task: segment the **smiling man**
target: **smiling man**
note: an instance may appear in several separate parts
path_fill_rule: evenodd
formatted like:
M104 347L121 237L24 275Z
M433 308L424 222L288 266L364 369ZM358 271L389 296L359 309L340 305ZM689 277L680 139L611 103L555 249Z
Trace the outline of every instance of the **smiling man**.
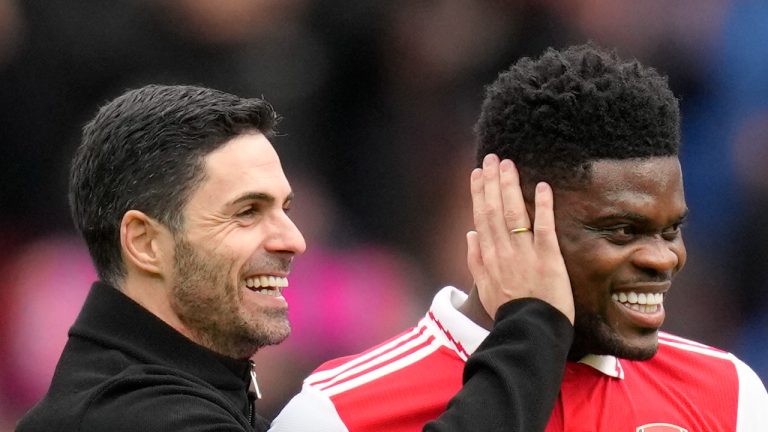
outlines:
M305 250L304 238L287 215L293 195L275 151L264 134L251 132L239 135L206 157L206 181L190 195L184 216L185 227L183 235L165 237L166 245L175 257L170 305L160 303L152 308L152 300L143 301L147 281L139 279L135 287L126 285L124 291L130 296L136 288L134 299L168 322L180 321L173 325L179 332L213 350L233 358L248 358L257 348L282 342L290 333L286 302L280 293L288 285L287 278L293 257ZM143 227L145 216L139 214L139 226ZM169 305L174 313L163 315ZM161 303L169 299L159 296ZM223 287L219 291L210 287Z
M104 106L86 127L71 169L70 200L73 218L88 247L100 279L93 285L73 327L46 396L18 423L17 432L50 431L266 431L270 423L255 412L255 401L260 393L250 359L261 347L280 343L289 335L288 306L281 292L287 287L292 260L306 249L304 238L287 214L294 195L270 140L276 116L269 103L196 86L152 86L129 91ZM554 230L551 188L545 187L537 196L539 220L544 221L535 242L513 244L512 237L490 237L484 225L474 237L485 240L471 251L476 259L475 271L489 275L480 286L488 313L497 318L490 338L467 363L465 382L451 407L441 416L422 419L425 430L437 432L473 431L473 418L492 418L488 413L505 412L486 431L500 431L543 424L555 400L573 330L573 298ZM532 264L520 270L499 270L498 247L513 250ZM496 210L485 215L499 223L504 198L497 194L488 201ZM537 358L534 367L519 367L530 357ZM487 185L492 190L500 181L497 175ZM524 214L522 199L513 205Z
M768 394L756 374L732 354L659 331L665 317L664 300L687 258L681 228L688 213L679 158L679 107L664 77L637 62L623 60L590 44L558 51L550 48L538 59L522 58L488 87L476 130L478 137L478 164L496 163L497 157L513 160L501 163L501 170L518 170L524 197L533 220L534 189L539 182L549 182L554 191L556 233L571 282L575 306L575 334L560 394L545 430L550 432L571 431L691 432L696 431L768 431ZM316 425L316 430L345 432L417 430L417 425L408 420L438 415L459 383L464 361L487 336L494 323L483 308L476 282L469 295L449 286L438 292L428 313L418 325L393 340L405 343L416 334L428 335L442 341L439 349L421 349L420 354L400 359L393 341L358 355L327 363L307 378L302 390L275 420L276 431L303 430L302 426ZM527 229L513 230L514 237L533 235ZM526 267L526 263L509 259L507 267ZM473 188L473 205L478 216L478 192ZM309 407L316 407L314 416L300 415Z
M587 355L609 355L634 360L646 360L653 357L658 347L658 331L666 317L663 302L673 277L685 265L686 253L681 233L681 227L687 214L679 160L674 156L633 156L628 159L593 161L589 169L590 180L579 187L558 194L561 248L566 258L578 308L578 335L571 350L571 358L577 360Z

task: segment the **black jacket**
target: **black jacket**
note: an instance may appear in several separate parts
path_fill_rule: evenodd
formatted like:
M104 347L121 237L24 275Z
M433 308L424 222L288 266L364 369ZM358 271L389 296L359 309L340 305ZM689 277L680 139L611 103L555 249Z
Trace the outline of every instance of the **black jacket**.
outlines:
M119 291L102 283L95 283L76 321L69 333L69 339L57 367L48 393L17 425L17 432L57 431L267 431L269 422L253 413L249 392L251 363L245 360L236 360L220 355L192 342ZM465 369L465 386L440 419L427 425L425 430L440 432L514 430L528 431L543 430L558 393L566 356L572 337L572 328L566 318L546 303L536 300L521 300L508 303L500 309L496 328L471 358Z

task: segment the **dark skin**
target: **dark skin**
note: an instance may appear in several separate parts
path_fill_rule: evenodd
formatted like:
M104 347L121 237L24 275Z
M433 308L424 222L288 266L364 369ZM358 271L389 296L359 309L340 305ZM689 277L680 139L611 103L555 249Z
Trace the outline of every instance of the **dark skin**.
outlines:
M658 329L664 319L663 297L670 288L673 277L685 265L686 253L680 228L688 212L684 197L681 169L677 157L655 157L646 159L600 160L593 163L591 179L585 186L569 190L555 189L555 222L558 240L569 275L574 295L576 314L576 335L569 358L577 360L588 354L604 354L639 360L647 359L655 354L658 344ZM494 322L485 312L474 288L460 310L480 326L490 330Z

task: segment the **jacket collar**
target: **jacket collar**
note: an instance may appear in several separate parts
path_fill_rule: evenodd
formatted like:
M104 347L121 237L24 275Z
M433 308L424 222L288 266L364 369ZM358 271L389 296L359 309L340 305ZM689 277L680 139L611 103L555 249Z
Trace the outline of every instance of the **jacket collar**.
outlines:
M222 390L240 390L248 386L250 378L250 364L248 360L234 359L221 355L191 341L156 316L115 288L102 282L95 282L91 288L81 312L69 332L69 337L84 337L97 342L108 348L117 349L143 362L171 367L195 376Z

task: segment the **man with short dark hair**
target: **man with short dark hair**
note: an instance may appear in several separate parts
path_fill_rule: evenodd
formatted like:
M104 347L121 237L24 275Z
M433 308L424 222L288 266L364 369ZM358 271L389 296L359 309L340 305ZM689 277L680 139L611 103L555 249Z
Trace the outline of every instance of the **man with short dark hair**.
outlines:
M46 397L18 423L17 431L266 431L270 424L253 409L259 390L250 358L263 346L281 343L290 332L284 291L293 259L305 250L305 240L288 215L294 195L270 140L277 116L270 105L261 99L246 99L211 89L189 86L149 86L127 92L104 106L86 127L71 169L70 199L73 218L89 249L100 279L94 284L72 329ZM517 245L515 253L533 263L528 269L500 269L496 247L512 248L511 238L492 238L482 227L476 235L486 240L475 253L487 282L479 284L488 312L498 318L491 338L466 365L466 384L444 415L424 428L431 431L471 431L472 418L505 411L492 430L507 430L545 417L556 396L572 334L573 301L552 223L541 228L537 243ZM541 221L553 219L551 190L539 193ZM496 194L487 201L498 210L487 212L487 219L498 223L505 197ZM522 370L517 362L534 355L540 360L532 370ZM543 408L527 398L530 394L549 402ZM499 185L500 177L488 180L489 190ZM552 376L547 381L536 380L537 374ZM526 386L511 385L525 380Z
M476 128L478 139L477 162L486 171L518 172L523 198L535 223L534 198L542 181L553 186L557 235L573 291L576 314L574 339L558 399L545 431L768 431L768 394L756 374L732 354L659 331L665 317L664 299L687 258L681 228L688 214L678 153L680 139L678 103L665 80L654 70L589 44L561 50L549 49L538 58L522 58L489 85ZM418 325L393 340L405 343L416 337L438 339L439 346L420 345L418 354L406 353L391 341L363 354L333 361L319 367L305 382L302 390L276 419L272 427L279 432L315 424L319 430L352 432L372 430L408 431L417 429L411 419L438 416L458 384L464 362L488 334L494 322L482 307L484 294L475 287L468 295L450 286L438 292L428 313ZM483 208L482 176L473 176L472 193L476 228ZM513 232L514 238L531 236L524 221ZM309 406L317 407L313 416L298 416ZM527 264L513 259L505 265L522 268Z

